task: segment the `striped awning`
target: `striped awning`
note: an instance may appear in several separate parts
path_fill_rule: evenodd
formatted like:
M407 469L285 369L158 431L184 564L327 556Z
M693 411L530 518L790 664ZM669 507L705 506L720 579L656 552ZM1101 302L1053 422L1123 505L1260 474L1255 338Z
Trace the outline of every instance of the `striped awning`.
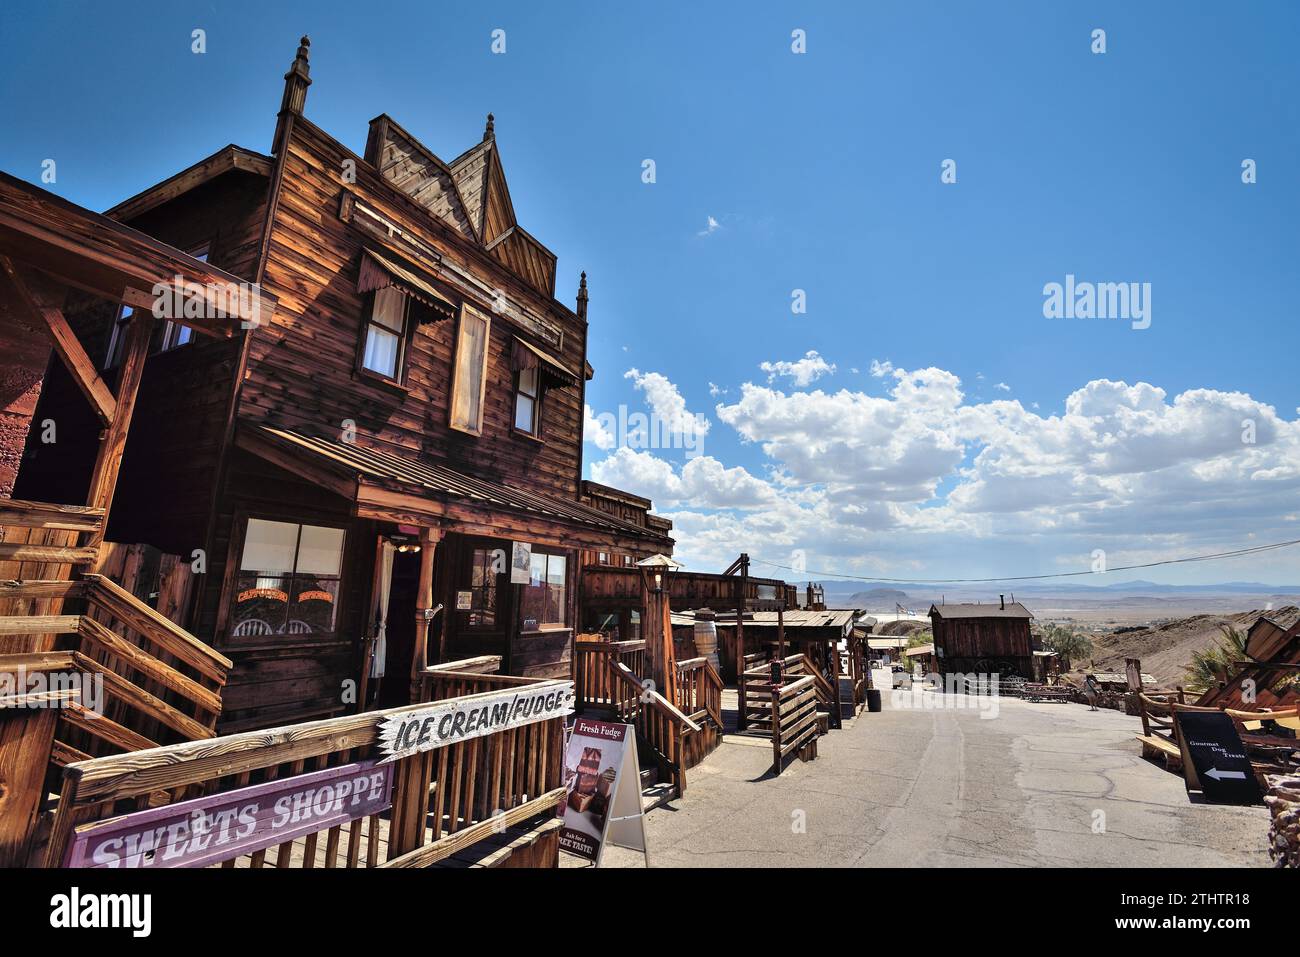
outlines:
M420 311L420 321L435 321L455 318L455 306L440 296L429 279L423 277L412 267L401 263L391 256L385 256L368 248L363 250L357 292L364 293L392 286L428 308Z
M512 352L512 369L516 371L538 367L544 386L562 388L576 387L579 383L578 377L567 369L559 360L516 335Z

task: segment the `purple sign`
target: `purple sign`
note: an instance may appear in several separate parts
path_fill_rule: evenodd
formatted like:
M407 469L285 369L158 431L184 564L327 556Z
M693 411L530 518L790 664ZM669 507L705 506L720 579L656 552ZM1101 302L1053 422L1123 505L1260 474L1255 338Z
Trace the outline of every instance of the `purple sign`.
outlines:
M152 868L199 867L247 854L386 810L391 804L393 765L367 761L314 772L107 819L76 828L63 866L93 868Z

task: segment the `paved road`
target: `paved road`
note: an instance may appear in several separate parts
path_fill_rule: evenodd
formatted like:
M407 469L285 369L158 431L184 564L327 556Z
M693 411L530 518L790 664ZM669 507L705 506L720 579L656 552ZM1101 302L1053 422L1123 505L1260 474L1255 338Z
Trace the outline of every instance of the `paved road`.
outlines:
M821 739L817 761L792 763L778 779L769 776L770 746L734 736L689 774L686 796L647 815L651 866L1035 866L1267 866L1265 809L1190 805L1181 779L1142 759L1134 737L1138 720L1113 711L1089 712L1085 706L1000 700L997 717L983 719L975 708L924 708L925 701L969 704L977 699L918 692L899 707L886 695L884 712L864 715ZM640 855L612 848L605 865L644 866Z

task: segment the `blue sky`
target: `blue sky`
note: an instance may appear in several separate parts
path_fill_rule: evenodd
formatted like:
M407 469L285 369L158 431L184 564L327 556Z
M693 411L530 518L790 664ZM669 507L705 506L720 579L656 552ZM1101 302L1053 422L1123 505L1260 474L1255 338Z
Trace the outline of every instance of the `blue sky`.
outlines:
M430 4L141 3L119 13L102 4L7 4L0 16L0 79L8 119L0 133L0 168L35 182L46 157L58 161L57 193L102 209L231 142L265 151L298 35L312 35L308 117L360 153L370 117L387 111L447 160L476 142L491 110L520 222L559 255L559 297L571 303L580 268L591 275L592 414L629 410L702 413L710 421L699 460L674 451L586 447L589 475L651 494L678 525L679 553L695 568L726 564L741 548L773 560L889 577L981 577L1085 568L1099 548L1113 565L1300 537L1300 396L1295 369L1300 272L1297 255L1300 70L1293 49L1300 13L1295 3L1155 3L481 4L437 13ZM1151 324L1043 317L1043 287L1070 274L1082 281L1151 283ZM1300 582L1300 559L1280 552L1268 558L1142 574L1155 580ZM207 53L191 53L192 29L207 31ZM1257 183L1242 184L1241 162L1256 160ZM791 52L792 30L806 30L807 53ZM506 30L506 53L491 53L492 30ZM806 291L807 313L791 313L794 289ZM956 183L939 181L945 159L956 161ZM1091 52L1095 28L1106 30L1106 53ZM656 182L642 182L643 160L655 161ZM1253 442L1240 437L1243 419L1256 423ZM822 362L785 367L813 350Z

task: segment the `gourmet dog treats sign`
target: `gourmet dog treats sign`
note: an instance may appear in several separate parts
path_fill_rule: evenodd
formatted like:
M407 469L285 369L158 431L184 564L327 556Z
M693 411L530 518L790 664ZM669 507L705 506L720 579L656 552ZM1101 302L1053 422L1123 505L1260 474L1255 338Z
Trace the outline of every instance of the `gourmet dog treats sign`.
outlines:
M529 687L435 703L419 709L386 716L379 726L379 744L386 762L501 731L572 714L574 695L572 682L558 682L551 685Z

